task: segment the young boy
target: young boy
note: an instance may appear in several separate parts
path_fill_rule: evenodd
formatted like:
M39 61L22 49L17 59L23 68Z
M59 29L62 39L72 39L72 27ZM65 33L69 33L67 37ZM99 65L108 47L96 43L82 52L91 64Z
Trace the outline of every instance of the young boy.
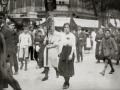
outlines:
M26 27L23 28L23 33L20 34L19 39L19 57L21 62L21 66L20 69L22 69L24 65L23 64L23 60L25 60L25 69L23 70L27 71L28 70L27 65L27 58L29 57L28 53L28 49L29 47L32 43L30 35L28 33L28 28Z
M100 52L100 55L102 50L104 55L105 65L104 70L101 72L99 73L102 74L104 77L105 72L107 68L107 65L110 64L111 69L112 70L108 73L111 74L116 70L114 70L113 65L111 59L112 56L114 52L112 51L115 51L117 55L117 51L118 52L116 43L114 39L110 37L110 32L111 31L107 30L105 32L105 38L103 38L99 48L99 54Z

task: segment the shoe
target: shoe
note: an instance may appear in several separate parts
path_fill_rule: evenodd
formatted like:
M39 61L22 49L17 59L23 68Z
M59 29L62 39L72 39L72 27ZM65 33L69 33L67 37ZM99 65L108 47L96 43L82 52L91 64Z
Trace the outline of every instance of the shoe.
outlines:
M22 64L20 67L20 70L22 70L23 66Z
M96 63L100 63L99 59Z
M45 77L41 80L44 81L48 80L48 77Z
M24 71L27 71L29 69L25 68Z
M63 89L68 89L69 87L69 83L64 83L63 85Z
M36 69L39 69L39 66L37 64Z
M113 69L108 73L111 74L116 71Z
M99 73L104 76L105 75L105 71L103 71L101 72Z
M45 69L43 72L40 73L44 74L45 73Z
M56 78L59 78L59 72L56 73Z
M83 62L83 58L81 58L81 62Z
M17 72L16 72L12 75L17 75L19 73Z
M69 83L66 83L65 89L68 89L69 87Z
M77 63L81 62L79 61L75 62Z
M117 61L116 64L117 66L119 63L119 61Z
M66 88L66 84L64 82L63 87L64 90Z

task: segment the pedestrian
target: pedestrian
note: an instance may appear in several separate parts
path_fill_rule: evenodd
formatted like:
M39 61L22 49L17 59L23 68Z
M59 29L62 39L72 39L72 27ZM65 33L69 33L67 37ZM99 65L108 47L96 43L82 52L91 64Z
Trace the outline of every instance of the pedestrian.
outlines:
M9 59L7 56L8 52L11 53L6 49L9 49L11 45L12 41L10 44L7 39L8 39L7 35L8 36L9 29L8 29L6 25L5 27L4 21L4 17L5 17L4 13L0 13L0 90L3 90L3 88L8 88L8 84L15 90L21 90L19 83L18 84L17 80L14 79L12 74L11 71L12 73L11 69L11 65L10 60L14 58L11 56L10 55L12 54L9 54ZM5 45L8 44L10 45Z
M69 88L70 83L69 85L70 76L71 78L74 74L74 59L75 55L74 57L75 49L75 43L76 45L75 40L75 35L70 32L70 24L69 23L65 23L63 27L64 29L64 36L63 34L61 41L62 39L62 49L60 54L59 65L58 66L60 75L63 76L65 81L63 85L63 89L65 89Z
M31 45L30 47L29 45L29 56L30 60L34 60L33 57L33 51L34 53L33 48L34 50L33 45L33 41L34 43L33 37L33 33L32 35L33 31L33 26L32 24L29 28L29 32L28 32L31 37L32 44Z
M12 43L14 43L15 51L13 57L14 67L14 71L15 71L14 75L17 75L18 73L18 67L17 54L17 43L19 42L18 38L17 31L14 31L15 27L15 23L11 22L9 22L8 25L9 28L12 32L14 42Z
M59 77L58 64L58 49L57 48L59 40L59 35L58 35L56 30L55 29L54 25L53 23L50 27L49 25L48 32L48 37L46 36L44 40L44 45L45 43L46 47L44 51L44 63L45 73L45 77L41 80L43 81L48 80L48 76L49 78L48 73L49 69L51 66L54 67L54 68L56 72L56 77L58 78ZM45 51L48 50L48 57L46 57L47 52ZM48 45L47 43L48 40Z
M97 63L100 63L101 58L103 60L102 54L103 56L102 51L100 56L99 51L99 47L102 40L105 36L103 30L100 28L95 38L96 43L96 47L95 56L97 60L96 64Z
M111 31L107 30L105 32L105 38L102 39L99 49L99 53L103 53L100 51L104 51L103 52L105 63L104 70L101 72L99 73L102 74L104 77L105 73L105 72L107 68L108 63L109 64L111 68L111 71L108 73L111 74L115 71L113 67L113 65L111 59L113 53L119 54L118 53L118 51L116 43L114 39L110 37L110 32ZM113 52L113 49L115 49L115 52Z
M35 33L37 33L34 41L35 49L34 53L34 57L37 63L36 69L38 69L38 63L39 59L38 61L39 57L39 53L40 45L40 40L42 36L43 35L44 35L41 30L39 30Z
M78 26L77 28L77 32L75 33L76 39L76 49L77 59L77 63L80 62L80 57L81 59L81 63L83 60L83 48L85 40L86 37L84 33L81 29L81 26Z
M21 63L20 71L21 69L22 71L22 69L24 65L23 64L24 59L25 61L25 69L23 70L27 71L28 70L27 65L27 60L29 56L28 51L29 45L30 47L32 43L30 35L28 33L28 28L26 27L23 28L23 33L20 34L19 39L19 56Z
M114 56L116 57L112 58L115 59L117 61L116 64L117 66L119 64L120 56L120 31L117 29L116 28L114 35L115 37L114 38L116 42L118 50L118 54Z

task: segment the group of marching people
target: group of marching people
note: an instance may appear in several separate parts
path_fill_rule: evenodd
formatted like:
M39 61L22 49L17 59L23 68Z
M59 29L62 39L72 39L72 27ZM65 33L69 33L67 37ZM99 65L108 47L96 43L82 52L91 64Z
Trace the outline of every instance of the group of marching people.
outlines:
M116 30L108 29L106 27L106 30L104 30L100 28L99 31L98 31L95 39L96 43L96 51L95 56L97 60L97 63L100 63L100 60L102 60L106 63L105 64L103 71L99 73L102 74L104 77L105 73L105 72L109 63L110 66L111 68L111 71L108 73L111 74L114 72L115 72L112 62L112 58L114 60L116 60L116 65L120 64L119 63L120 57L120 32L117 28Z

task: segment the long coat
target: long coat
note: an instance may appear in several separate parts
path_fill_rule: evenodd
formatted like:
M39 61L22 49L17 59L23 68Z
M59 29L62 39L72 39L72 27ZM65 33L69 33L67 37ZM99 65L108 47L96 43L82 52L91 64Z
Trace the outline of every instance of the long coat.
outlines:
M85 42L85 39L86 37L84 32L79 33L77 32L75 33L76 39L76 45L83 47ZM80 38L81 38L81 39L80 40Z
M2 90L5 84L5 86L8 86L8 84L12 86L11 87L15 90L21 90L19 83L15 80L11 74L11 70L10 69L7 65L6 62L7 62L6 57L6 43L3 35L0 31L0 90Z
M110 38L107 39L103 38L99 48L100 52L102 49L103 51L104 56L107 56L113 58L114 53L117 52L118 52L117 45L114 39L110 37Z
M100 59L99 56L99 47L101 42L97 41L100 40L101 40L106 36L104 34L100 34L98 32L95 38L96 44L96 48L95 55L96 59Z
M14 55L16 53L15 46L14 34L9 28L4 25L1 29L1 31L4 37L6 44L6 51L8 63L9 61L12 66L14 65L13 59L12 61L13 57L13 53Z
M2 90L3 81L4 77L4 76L7 74L3 72L5 72L4 68L6 63L6 46L3 34L0 32L0 90Z

